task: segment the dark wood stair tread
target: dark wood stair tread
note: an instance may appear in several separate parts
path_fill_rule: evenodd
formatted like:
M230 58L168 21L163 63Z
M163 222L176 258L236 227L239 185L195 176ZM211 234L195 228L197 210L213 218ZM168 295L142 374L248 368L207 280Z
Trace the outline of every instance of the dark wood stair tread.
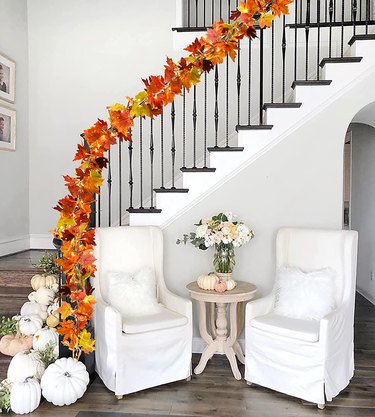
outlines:
M212 147L208 147L207 150L210 152L240 152L244 150L244 147L223 147L216 146Z
M350 46L354 44L356 41L363 40L375 40L375 34L360 34L352 36L348 43Z
M189 189L185 188L158 188L153 190L155 191L153 192L160 193L188 193L189 191Z
M323 58L319 65L322 69L327 63L357 63L361 62L362 58L363 57L336 57L332 58Z
M188 167L183 167L179 169L181 170L179 171L190 173L188 172L195 173L204 173L215 172L216 170L216 168L202 167L200 168L196 167L186 168Z
M291 87L294 89L297 86L327 86L331 84L332 82L332 80L298 80L293 82Z
M264 125L238 125L236 126L236 130L237 132L243 130L269 130L273 128L273 125L266 125L262 124Z
M300 108L302 104L303 103L266 103L263 105L263 109L266 110L269 108Z
M202 32L207 30L208 29L212 28L212 26L199 26L195 27L174 27L173 26L172 31L181 32Z

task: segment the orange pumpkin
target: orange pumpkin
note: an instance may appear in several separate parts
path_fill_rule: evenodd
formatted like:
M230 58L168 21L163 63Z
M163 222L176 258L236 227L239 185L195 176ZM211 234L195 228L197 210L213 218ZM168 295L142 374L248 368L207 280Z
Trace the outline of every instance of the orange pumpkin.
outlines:
M216 283L214 288L215 290L216 291L220 293L225 292L227 290L227 286L225 281L218 281L220 282Z
M6 335L1 338L0 343L0 352L5 355L14 356L18 353L25 350L32 348L33 340L33 336L29 336L17 334L15 335Z

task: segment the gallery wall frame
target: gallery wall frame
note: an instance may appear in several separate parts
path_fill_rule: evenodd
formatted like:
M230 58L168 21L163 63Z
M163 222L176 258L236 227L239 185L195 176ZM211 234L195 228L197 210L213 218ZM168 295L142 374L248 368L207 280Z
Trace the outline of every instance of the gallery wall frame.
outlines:
M11 60L4 55L0 54L0 98L11 103L15 103L15 96L16 74L16 66L15 62Z
M16 151L16 111L3 106L0 103L0 150Z

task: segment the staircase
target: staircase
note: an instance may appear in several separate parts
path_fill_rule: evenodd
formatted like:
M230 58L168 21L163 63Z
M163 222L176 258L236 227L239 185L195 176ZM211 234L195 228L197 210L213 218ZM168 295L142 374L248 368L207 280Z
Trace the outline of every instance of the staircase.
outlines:
M128 145L127 153L122 144L113 146L109 155L109 167L101 193L97 198L95 226L138 225L157 225L164 228L256 161L302 126L320 115L350 90L354 93L361 80L375 70L374 36L371 4L367 0L360 2L349 0L334 1L306 0L291 5L290 14L285 18L276 18L271 28L257 29L258 39L241 41L239 53L234 64L228 58L221 66L217 66L207 75L202 75L201 84L177 98L172 105L164 109L162 116L153 120L139 120L139 125L134 127L134 141ZM186 0L183 4L185 8L183 23L184 27L174 28L174 36L180 37L192 33L200 35L218 18L229 19L229 11L237 6L234 1L223 2L223 8L214 7L217 2L204 2Z
M32 290L30 283L32 276L43 272L34 266L41 256L42 252L35 250L23 252L17 254L5 256L0 258L0 316L10 317L19 314L21 306L28 300L27 296ZM0 354L0 381L6 378L7 371L11 357Z

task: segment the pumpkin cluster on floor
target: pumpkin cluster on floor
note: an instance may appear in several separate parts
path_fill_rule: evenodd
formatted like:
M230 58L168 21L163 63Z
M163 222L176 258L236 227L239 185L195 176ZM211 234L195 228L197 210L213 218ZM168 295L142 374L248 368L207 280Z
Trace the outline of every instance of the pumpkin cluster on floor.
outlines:
M39 406L42 394L47 401L59 406L72 404L84 395L89 381L89 376L85 366L80 362L71 358L63 358L57 359L59 355L59 337L55 328L59 322L59 315L57 311L59 305L57 276L51 273L51 269L45 267L43 275L34 275L31 280L31 286L34 291L30 293L28 297L29 301L24 303L20 310L20 314L11 318L2 318L0 324L0 352L5 355L13 356L8 368L6 379L0 383L0 413L12 411L17 414L26 414L32 412ZM45 254L44 257L52 258L53 254Z

